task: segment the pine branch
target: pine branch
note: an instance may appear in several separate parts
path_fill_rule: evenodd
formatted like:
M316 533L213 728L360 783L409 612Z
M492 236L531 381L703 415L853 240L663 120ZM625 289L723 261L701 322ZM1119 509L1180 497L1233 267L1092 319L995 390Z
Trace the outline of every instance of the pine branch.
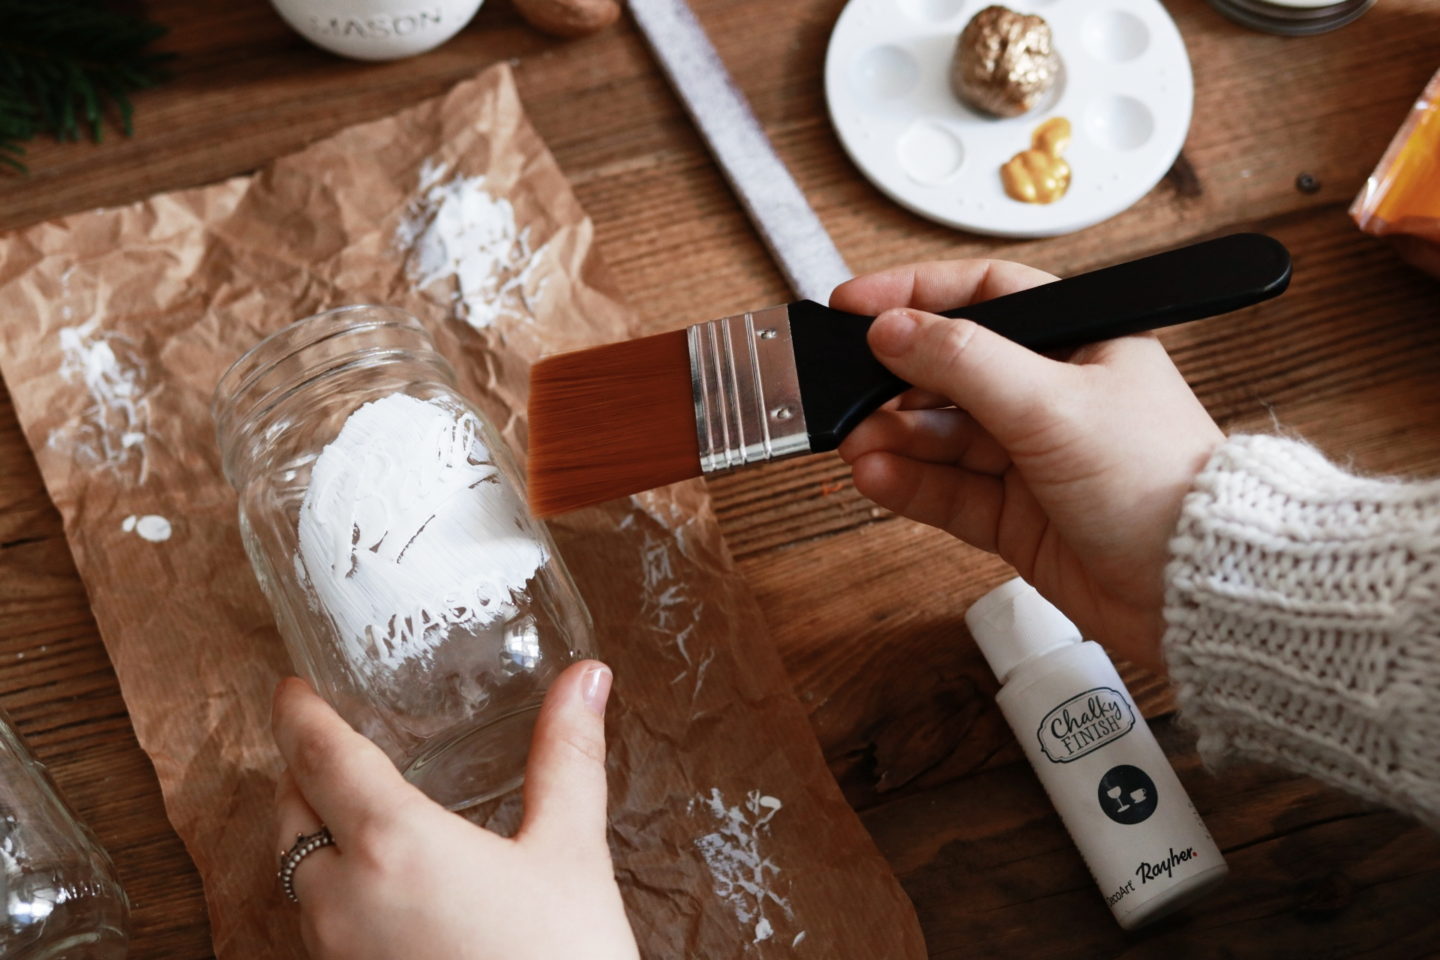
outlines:
M111 9L98 0L0 0L0 166L25 173L23 142L45 132L62 141L77 141L83 132L96 142L102 141L106 114L113 113L114 120L126 136L133 134L131 94L166 79L163 64L174 55L146 49L167 31L164 27Z

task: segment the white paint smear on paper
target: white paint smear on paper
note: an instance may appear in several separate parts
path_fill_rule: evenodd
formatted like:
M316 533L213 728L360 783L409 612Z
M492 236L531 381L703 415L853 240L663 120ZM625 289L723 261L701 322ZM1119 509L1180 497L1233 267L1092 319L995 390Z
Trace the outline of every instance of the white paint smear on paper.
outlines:
M643 583L639 620L643 628L673 643L684 667L670 680L673 685L693 676L692 697L698 695L704 682L706 672L717 654L712 647L698 657L689 649L689 643L696 635L706 603L694 598L682 571L677 570L677 557L683 558L686 553L684 524L689 518L674 515L679 511L671 504L642 493L631 498L633 504L659 522L666 533L644 530L641 545L641 564ZM633 513L624 515L618 525L621 530L634 529L635 517Z
M689 811L693 814L697 808L709 814L717 826L714 831L701 836L694 841L710 872L716 895L730 904L739 923L747 929L753 945L775 937L777 922L794 923L790 902L774 889L781 870L764 852L764 840L769 834L771 821L784 806L779 799L751 789L742 804L728 805L720 788L712 788L708 795L701 794L690 802ZM805 937L803 929L790 940L790 947L798 945Z
M168 540L172 534L172 525L168 519L159 515L150 514L141 516L131 515L126 517L122 522L122 530L127 533L133 532L145 540L158 543Z
M146 443L150 417L149 402L146 392L146 367L133 343L121 334L100 330L101 317L97 314L81 324L61 327L57 332L62 361L58 372L67 382L83 384L90 401L79 418L49 432L46 445L59 449L70 448L79 463L121 472L123 468L133 468L136 482L144 483L148 475ZM63 303L60 314L67 318L73 315L73 307ZM62 277L62 295L68 297L68 270Z
M672 642L686 666L670 682L677 683L693 673L693 694L698 694L704 681L705 672L716 655L713 649L706 650L698 660L689 648L690 640L696 636L705 601L693 598L685 578L677 574L673 550L675 543L669 538L645 531L642 544L642 571L644 579L640 618L645 628Z
M484 176L449 176L445 167L428 159L421 168L417 196L408 206L394 238L397 245L407 253L407 274L417 286L424 289L444 280L454 284L452 298L457 318L480 330L506 318L525 320L533 319L532 301L541 295L548 278L538 274L546 245L531 251L528 227L519 228L511 201L487 191Z
M547 557L546 547L527 532L524 506L496 468L474 413L394 393L357 408L316 460L300 510L296 574L335 626L354 664L367 671L393 670L411 661L428 661L454 628L476 630L517 615L516 601Z

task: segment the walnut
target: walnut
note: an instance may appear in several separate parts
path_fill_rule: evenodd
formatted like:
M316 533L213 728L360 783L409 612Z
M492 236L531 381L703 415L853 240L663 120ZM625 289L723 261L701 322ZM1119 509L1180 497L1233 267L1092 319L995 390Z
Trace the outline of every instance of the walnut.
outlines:
M1020 14L997 4L981 10L967 23L958 40L951 72L952 89L962 101L981 111L1003 117L1019 116L1033 108L1058 79L1060 68L1059 59L1053 48L1050 27L1040 16Z
M582 36L599 30L613 23L620 14L620 4L615 0L513 0L518 11L532 26L552 35L569 38Z

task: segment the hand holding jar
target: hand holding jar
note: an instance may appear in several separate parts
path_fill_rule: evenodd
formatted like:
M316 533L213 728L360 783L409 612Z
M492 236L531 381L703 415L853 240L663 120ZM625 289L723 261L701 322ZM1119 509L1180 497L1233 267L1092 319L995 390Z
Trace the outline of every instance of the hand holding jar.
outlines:
M560 957L593 960L634 960L638 954L619 893L606 840L606 785L603 711L612 680L608 667L582 660L553 681L536 724L525 782L525 817L513 840L493 834L444 809L405 780L382 749L353 730L302 680L285 680L276 691L273 718L275 738L288 765L276 795L279 849L326 824L334 843L306 856L293 875L306 947L316 960L549 960Z
M241 537L296 669L355 728L378 744L411 783L448 808L457 809L505 793L519 783L531 730L546 687L567 665L592 652L590 616L545 528L526 514L520 476L501 437L454 387L453 373L418 320L393 308L362 306L338 309L291 325L263 340L234 364L217 386L214 410L226 474L238 491Z

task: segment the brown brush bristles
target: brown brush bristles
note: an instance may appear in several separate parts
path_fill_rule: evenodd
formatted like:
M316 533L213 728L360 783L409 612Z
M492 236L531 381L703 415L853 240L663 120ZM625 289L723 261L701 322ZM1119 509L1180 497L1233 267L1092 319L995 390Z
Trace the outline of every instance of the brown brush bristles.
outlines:
M686 331L682 330L547 358L532 366L529 405L528 494L532 513L545 517L697 476L701 473Z

